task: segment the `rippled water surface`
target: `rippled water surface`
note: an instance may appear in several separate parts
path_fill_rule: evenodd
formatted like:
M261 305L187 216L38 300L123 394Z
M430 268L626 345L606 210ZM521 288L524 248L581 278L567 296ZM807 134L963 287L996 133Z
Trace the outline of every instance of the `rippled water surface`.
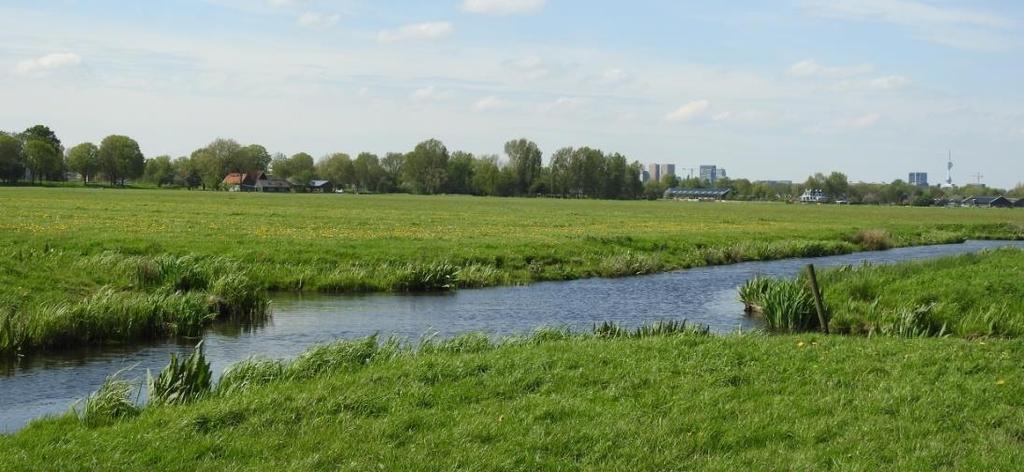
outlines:
M293 357L317 343L361 337L375 333L404 337L414 341L429 332L442 336L474 331L498 335L528 333L539 326L567 326L575 330L590 329L595 322L614 321L629 327L660 319L683 319L710 326L715 333L758 328L758 323L745 317L735 289L755 275L794 276L809 262L821 267L864 263L887 263L931 258L1006 246L1024 247L1024 242L971 241L964 244L920 247L810 259L792 259L701 268L628 278L539 283L527 286L464 290L443 294L417 295L376 294L352 296L274 296L272 322L260 327L216 326L205 335L205 350L215 372L253 355L280 358ZM128 377L144 378L146 369L158 370L166 365L170 353L188 354L193 342L162 342L153 344L86 350L29 357L0 364L0 432L14 431L33 418L66 412L70 405L96 389L108 375L129 367Z

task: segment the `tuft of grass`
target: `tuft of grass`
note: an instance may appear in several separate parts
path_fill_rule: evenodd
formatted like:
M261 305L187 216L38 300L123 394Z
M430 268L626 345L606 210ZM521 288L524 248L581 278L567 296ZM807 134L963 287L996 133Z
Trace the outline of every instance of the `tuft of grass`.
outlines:
M72 409L81 423L90 428L110 425L124 419L136 416L140 411L132 399L132 393L135 389L135 385L131 382L120 378L121 371L106 378L100 388L83 401L81 410Z
M288 365L284 361L267 359L251 358L234 364L226 369L217 383L216 391L218 395L230 395L275 381L285 377Z
M614 322L604 322L594 325L592 332L595 337L602 338L642 338L681 335L709 335L710 329L706 326L696 326L688 324L686 320L661 320L649 323L645 323L635 329L630 330Z
M211 391L212 372L203 352L203 342L199 342L188 358L180 362L175 354L171 354L170 363L155 377L147 371L148 399L149 404L164 405L185 404L200 399Z
M269 312L269 297L258 284L246 276L239 274L227 274L217 279L212 285L209 291L209 298L212 309L222 319L228 319L234 321L256 322L265 320Z
M851 238L852 242L858 245L864 249L873 251L889 249L896 246L890 233L883 229L870 229L868 230L860 230Z
M794 333L817 330L820 326L814 301L805 279L799 278L793 280L757 277L744 284L739 291L741 300L746 305L748 314L759 315L764 321L769 331L780 333Z

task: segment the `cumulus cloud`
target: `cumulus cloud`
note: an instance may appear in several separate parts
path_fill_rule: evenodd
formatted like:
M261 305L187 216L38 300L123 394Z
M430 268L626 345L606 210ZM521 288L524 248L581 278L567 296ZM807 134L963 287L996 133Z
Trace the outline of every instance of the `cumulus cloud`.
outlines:
M817 78L847 78L867 74L873 72L873 66L866 64L850 66L826 66L818 63L810 58L793 64L788 70L788 74L794 77Z
M546 4L546 0L463 0L462 9L467 12L498 15L503 15L533 12L542 9Z
M707 100L696 100L688 103L667 114L665 117L666 121L679 122L691 121L705 114L710 106L710 102Z
M22 61L16 64L15 71L20 74L28 75L71 66L75 66L81 63L81 57L73 53L52 53L36 58Z
M390 42L408 40L431 40L440 39L449 36L454 32L454 28L452 24L448 22L425 22L402 26L397 29L378 31L377 38L379 42Z
M434 102L446 100L453 95L450 91L439 89L432 85L426 87L420 88L414 91L411 96L414 101L421 102Z
M474 109L478 111L488 111L499 110L507 108L508 104L506 101L502 100L495 96L487 96L477 101L474 105Z
M869 81L869 86L872 88L882 90L890 90L904 87L910 84L910 79L906 77L897 75L892 75L890 76L886 76L873 79Z
M340 15L307 11L300 15L297 21L299 25L310 28L328 28L333 26L340 20Z

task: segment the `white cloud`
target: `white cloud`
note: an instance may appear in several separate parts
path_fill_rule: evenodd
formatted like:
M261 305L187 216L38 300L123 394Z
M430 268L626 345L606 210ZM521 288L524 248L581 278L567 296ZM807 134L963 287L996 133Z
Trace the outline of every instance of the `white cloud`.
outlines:
M557 67L544 61L541 57L534 55L528 55L516 60L506 61L503 65L517 73L517 77L524 78L528 80L537 80L549 77Z
M877 113L869 113L862 116L856 117L841 123L841 127L860 129L871 127L875 125L882 117Z
M793 77L824 78L847 78L867 74L873 71L873 67L867 64L848 66L824 66L811 59L807 59L793 64L788 70L788 74Z
M897 75L892 75L890 76L886 76L873 79L869 81L869 86L872 88L882 90L890 90L905 87L911 83L910 79L906 77Z
M297 21L299 25L310 28L328 28L334 26L340 20L340 15L307 11L298 17Z
M403 26L397 29L380 31L377 36L378 41L385 42L390 42L406 40L429 40L440 39L449 36L454 32L454 28L452 24L448 22L426 22L413 24Z
M462 9L468 12L499 15L503 15L532 12L542 9L546 4L546 0L463 0Z
M40 57L19 62L15 67L15 72L20 74L27 75L43 72L64 67L75 66L81 63L81 57L73 53L52 53Z
M687 103L666 115L665 118L667 121L680 122L690 121L703 115L710 108L710 102L707 100L698 100Z
M632 79L631 75L619 68L613 68L605 70L602 74L601 79L603 83L610 85L615 85L625 83Z
M916 38L955 48L974 50L998 50L1007 47L1010 41L999 33L1017 25L1004 17L979 10L939 6L912 0L803 0L803 4L812 12L823 18L851 21L867 21L893 24L908 31Z
M712 118L712 120L717 122L740 123L752 123L762 121L769 116L764 112L753 110L743 110L741 111L726 111L715 114Z
M502 100L495 96L487 96L479 100L474 104L474 108L478 111L486 111L499 110L507 108L508 104L506 101Z
M541 111L548 113L553 112L557 113L566 112L577 112L589 106L592 102L591 98L581 97L575 97L563 96L556 99L555 101L542 106Z
M432 101L434 102L446 100L452 96L452 92L447 90L441 90L432 85L415 90L410 97L417 102L427 102Z
M306 0L267 0L267 2L270 6L277 7L288 7L297 6L301 4L306 3Z

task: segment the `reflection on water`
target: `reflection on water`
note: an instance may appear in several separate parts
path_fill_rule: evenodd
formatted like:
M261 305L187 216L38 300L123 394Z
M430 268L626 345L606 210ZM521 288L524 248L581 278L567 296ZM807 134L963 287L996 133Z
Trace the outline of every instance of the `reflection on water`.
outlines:
M700 268L638 277L537 283L529 286L463 290L451 293L414 295L377 294L341 296L313 296L275 295L273 305L273 317L264 326L217 324L205 334L205 350L215 372L220 372L230 364L254 355L275 358L292 358L315 344L372 335L396 335L413 341L430 332L445 336L470 331L485 332L496 336L527 333L539 326L564 326L583 331L602 321L613 321L629 327L661 319L683 319L708 326L715 332L756 329L759 324L743 315L743 307L737 300L736 288L756 275L793 276L811 261L820 267L924 259L1010 245L1024 248L1024 242L971 241L961 245L932 246L810 259L794 259ZM0 431L13 431L41 415L63 413L75 401L95 390L107 375L132 366L127 375L144 379L147 368L156 371L165 366L170 354L188 355L197 340L179 340L23 357L0 364Z

